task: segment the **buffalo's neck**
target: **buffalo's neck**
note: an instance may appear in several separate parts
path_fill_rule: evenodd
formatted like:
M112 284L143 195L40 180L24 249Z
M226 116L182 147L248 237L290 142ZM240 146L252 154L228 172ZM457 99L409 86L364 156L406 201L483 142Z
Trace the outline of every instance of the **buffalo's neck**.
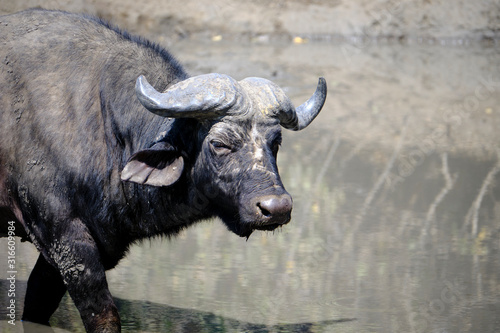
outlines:
M148 186L142 186L142 188L136 188L137 197L134 212L127 215L134 218L128 219L127 223L128 234L135 240L153 237L151 236L173 235L185 228L203 219L210 217L210 211L207 198L191 188L186 183L180 183L168 188L155 188ZM127 217L122 222L127 220Z
M151 113L140 104L134 91L135 81L139 75L145 75L157 89L162 90L172 83L184 79L186 75L182 72L170 77L164 74L172 71L169 64L158 61L145 67L139 68L132 66L123 68L114 68L120 61L110 61L105 67L101 78L100 89L101 112L106 135L107 163L106 178L109 183L102 191L113 191L107 195L111 209L102 211L112 211L111 216L105 217L112 220L113 227L110 231L103 230L103 243L106 232L115 233L110 239L116 238L117 233L121 239L119 243L128 245L138 240L154 236L175 234L185 227L193 223L209 216L208 207L198 204L196 193L193 189L189 170L192 164L190 158L196 154L194 142L196 138L197 122L189 119L169 119L160 117ZM185 158L185 171L182 177L174 184L168 187L157 187L121 181L120 174L128 160L135 152L151 147L157 140L168 140ZM110 255L110 266L114 266L119 259L123 249L113 249L113 245L105 245L104 251ZM167 76L169 81L164 81Z

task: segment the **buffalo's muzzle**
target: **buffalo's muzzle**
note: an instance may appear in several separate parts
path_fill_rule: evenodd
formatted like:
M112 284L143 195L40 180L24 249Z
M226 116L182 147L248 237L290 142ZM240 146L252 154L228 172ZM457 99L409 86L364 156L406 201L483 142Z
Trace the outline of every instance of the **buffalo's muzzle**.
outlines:
M269 195L255 198L253 201L257 224L254 228L261 230L272 230L290 221L292 208L292 197L287 193L280 195Z

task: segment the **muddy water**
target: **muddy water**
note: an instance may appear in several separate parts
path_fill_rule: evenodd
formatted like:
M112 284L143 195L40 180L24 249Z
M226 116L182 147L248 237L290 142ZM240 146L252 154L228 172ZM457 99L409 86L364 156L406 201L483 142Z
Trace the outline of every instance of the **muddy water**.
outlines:
M147 241L132 248L128 257L107 276L120 310L124 331L134 332L500 332L500 175L500 59L498 47L463 41L430 44L408 43L404 45L358 41L348 44L318 42L301 44L269 43L266 38L251 43L182 41L170 47L192 73L223 72L240 79L247 76L266 76L284 87L297 105L305 100L314 89L318 76L325 76L330 87L327 106L312 126L299 133L286 132L278 159L283 182L294 198L293 218L289 225L274 233L256 233L247 241L229 233L220 221L211 221L195 226L173 239ZM82 326L70 299L66 297L52 320L54 326L72 331L83 331ZM21 295L36 254L32 246L24 243L17 253L21 280L17 285Z

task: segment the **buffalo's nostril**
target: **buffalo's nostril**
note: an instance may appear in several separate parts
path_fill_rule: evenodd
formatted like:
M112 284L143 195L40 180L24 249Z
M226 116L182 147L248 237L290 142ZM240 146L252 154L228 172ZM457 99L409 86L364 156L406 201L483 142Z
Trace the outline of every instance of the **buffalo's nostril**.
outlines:
M262 217L268 220L272 223L286 223L289 221L292 208L292 200L289 194L284 194L277 196L269 196L261 197L257 203L257 206Z
M259 208L263 216L267 217L271 217L272 215L270 211L263 207L263 206L260 202L258 203L257 204L257 205Z

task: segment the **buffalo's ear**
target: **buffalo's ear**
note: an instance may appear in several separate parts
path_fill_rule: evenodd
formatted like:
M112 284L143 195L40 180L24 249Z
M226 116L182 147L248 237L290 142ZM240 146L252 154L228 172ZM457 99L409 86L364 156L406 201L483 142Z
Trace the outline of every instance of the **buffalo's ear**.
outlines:
M179 179L182 174L184 166L184 158L172 146L164 142L159 142L152 146L151 148L139 151L130 157L121 174L122 181L129 181L141 184L156 186L168 186L173 184Z

